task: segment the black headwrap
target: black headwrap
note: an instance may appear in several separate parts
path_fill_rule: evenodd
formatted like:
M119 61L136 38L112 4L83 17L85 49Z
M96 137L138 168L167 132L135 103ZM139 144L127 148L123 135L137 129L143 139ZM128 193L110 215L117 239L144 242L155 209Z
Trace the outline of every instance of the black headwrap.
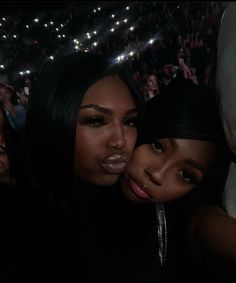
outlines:
M203 86L195 85L191 82L186 80L179 84L175 84L175 87L170 87L164 92L147 102L147 112L144 127L140 134L138 144L151 143L157 139L162 138L175 138L194 139L214 142L218 142L222 135L222 130L217 105L213 94Z

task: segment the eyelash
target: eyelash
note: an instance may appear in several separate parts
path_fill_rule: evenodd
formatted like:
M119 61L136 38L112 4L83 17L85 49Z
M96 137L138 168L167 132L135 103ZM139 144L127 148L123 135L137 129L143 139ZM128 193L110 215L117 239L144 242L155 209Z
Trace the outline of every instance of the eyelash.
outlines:
M198 185L200 182L200 180L193 174L185 170L178 170L178 173L180 178L183 182L195 185ZM183 175L187 175L187 177L185 176Z
M87 125L91 127L99 127L105 125L106 123L105 124L105 119L101 117L88 117L90 118L85 119L83 124Z
M162 144L164 143L161 143L158 139L157 141L151 144L151 145L155 152L162 153L164 152L165 148L166 147Z
M137 127L138 121L138 117L129 117L131 118L127 118L124 122L125 125L132 127Z
M181 181L194 185L198 185L201 181L200 179L193 174L186 170L180 170L182 169L178 170L178 174ZM152 147L154 151L161 154L162 153L165 151L165 147L163 143L161 141L157 140L156 142L151 144Z
M80 122L81 124L88 125L88 126L96 128L96 127L100 127L107 124L105 118L101 117L89 117ZM133 117L135 118L128 118L124 121L124 125L131 127L136 127L138 122L138 117Z

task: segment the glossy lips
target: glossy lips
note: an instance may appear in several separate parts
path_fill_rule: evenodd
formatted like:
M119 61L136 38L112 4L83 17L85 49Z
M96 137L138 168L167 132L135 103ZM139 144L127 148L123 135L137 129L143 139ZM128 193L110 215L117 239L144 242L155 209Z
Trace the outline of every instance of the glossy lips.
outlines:
M130 186L130 187L133 193L140 198L145 199L149 199L150 197L150 195L146 192L143 190L144 189L132 180L131 179L129 180Z
M127 165L127 160L120 154L113 154L100 163L101 167L103 168L106 173L111 174L119 174L123 172Z

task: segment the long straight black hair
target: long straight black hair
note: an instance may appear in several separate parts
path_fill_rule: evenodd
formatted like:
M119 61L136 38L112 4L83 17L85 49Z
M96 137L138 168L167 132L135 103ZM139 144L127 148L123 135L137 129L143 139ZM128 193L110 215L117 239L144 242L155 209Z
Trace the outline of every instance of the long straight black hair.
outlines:
M53 62L45 66L38 78L29 101L29 107L25 129L25 146L26 172L33 186L41 190L45 188L46 190L51 189L59 190L59 186L68 186L73 180L74 153L75 143L76 123L79 109L84 95L87 89L98 80L108 75L118 75L125 83L130 90L137 107L137 110L141 119L144 113L145 104L142 95L132 80L130 75L123 68L96 54L80 52L68 55Z

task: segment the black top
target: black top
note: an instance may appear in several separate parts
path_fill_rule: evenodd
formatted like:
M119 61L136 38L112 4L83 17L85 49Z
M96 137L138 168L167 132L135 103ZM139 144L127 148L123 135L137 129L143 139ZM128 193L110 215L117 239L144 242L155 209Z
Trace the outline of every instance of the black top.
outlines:
M42 282L42 280L52 282L113 282L117 283L134 282L161 282L161 270L158 255L158 241L156 237L156 227L154 206L147 204L143 205L130 203L123 198L117 185L106 188L92 187L86 184L76 183L73 197L70 201L58 200L48 204L40 194L32 194L26 193L18 203L22 208L19 224L15 227L18 231L17 242L12 256L8 258L8 269L10 276L18 282L21 278L27 281Z

